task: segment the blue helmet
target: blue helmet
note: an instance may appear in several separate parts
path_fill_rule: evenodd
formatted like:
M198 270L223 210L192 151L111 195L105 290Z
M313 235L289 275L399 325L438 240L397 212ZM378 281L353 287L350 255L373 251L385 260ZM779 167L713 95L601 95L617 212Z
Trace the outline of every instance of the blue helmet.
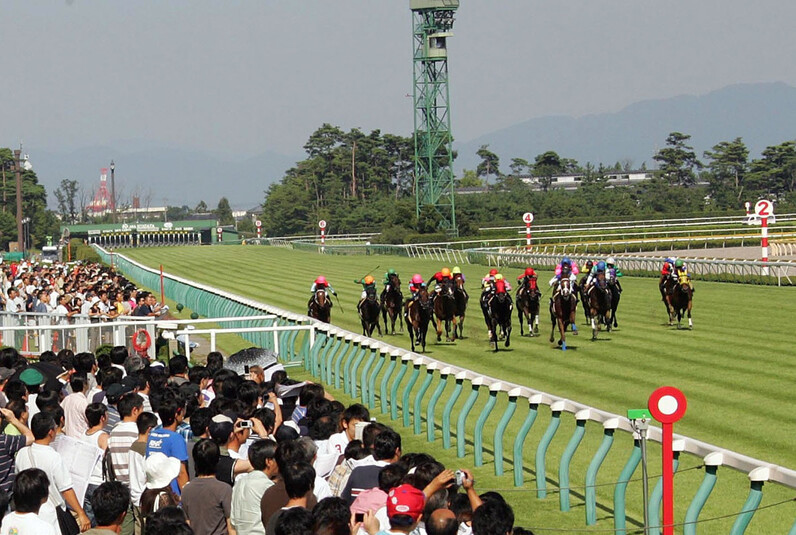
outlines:
M561 263L562 267L564 265L571 265L571 261L568 256L567 258L566 256L562 258Z
M605 271L606 267L606 265L604 261L599 261L597 264L597 270L600 271Z

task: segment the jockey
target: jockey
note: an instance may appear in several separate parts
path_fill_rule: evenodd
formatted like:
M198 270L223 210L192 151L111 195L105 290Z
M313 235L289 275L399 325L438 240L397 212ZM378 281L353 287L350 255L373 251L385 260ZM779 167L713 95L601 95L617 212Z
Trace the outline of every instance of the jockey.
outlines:
M395 276L397 277L398 275L395 269L391 268L386 272L385 271L383 282L384 288L384 292L386 292L390 290L390 278L391 276Z
M518 276L517 279L520 286L520 292L524 288L527 283L529 290L537 290L537 275L532 267L527 267L522 275Z
M311 293L314 295L317 290L325 290L333 295L337 296L337 294L333 287L329 284L324 276L318 276L315 280L311 287Z
M364 300L367 296L368 290L372 289L375 294L376 286L375 278L371 275L367 275L360 280L354 280L354 283L362 285L363 289L361 296L361 300Z
M677 259L674 264L675 268L673 276L677 280L683 279L681 281L687 282L691 290L693 291L693 284L685 262L681 259Z
M487 288L491 288L494 282L495 277L498 273L498 269L492 268L487 275L482 278L482 289L486 290Z
M509 282L505 280L502 274L499 273L495 275L495 283L493 286L493 291L497 291L497 290L501 285L505 291L510 292L512 288ZM503 284L497 284L500 280Z
M445 267L438 272L433 275L429 280L429 285L431 282L435 282L435 292L439 293L442 289L442 285L444 282L452 280L452 274L449 268Z
M617 289L621 294L622 288L618 278L624 276L620 269L616 265L616 261L614 257L609 257L606 261L606 277L608 282L614 284Z
M587 290L591 285L597 278L600 273L606 274L606 263L602 261L599 261L595 264L594 264L587 278L586 285Z
M462 283L466 282L465 281L465 278L459 266L456 266L451 270L452 276L454 280L461 279Z
M549 282L549 286L557 288L562 278L567 278L573 283L573 288L576 283L576 276L579 272L576 264L571 261L568 257L564 257L561 262L556 268L554 277Z
M417 294L421 287L425 285L422 276L419 274L414 274L411 279L409 285L409 289L413 299L417 298Z
M591 271L593 268L594 264L592 260L587 260L584 265L584 272L589 273L591 273Z

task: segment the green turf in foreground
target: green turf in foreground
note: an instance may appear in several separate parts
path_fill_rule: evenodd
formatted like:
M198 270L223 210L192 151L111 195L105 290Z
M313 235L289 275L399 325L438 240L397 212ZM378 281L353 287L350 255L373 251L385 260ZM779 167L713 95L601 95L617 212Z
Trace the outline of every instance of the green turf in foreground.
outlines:
M688 413L676 427L677 432L785 466L796 466L796 455L791 446L794 399L790 387L796 377L788 321L794 311L791 289L696 282L694 331L680 331L667 327L655 280L626 278L619 313L620 331L601 334L598 342L590 342L587 335L568 339L572 350L565 352L553 349L546 339L513 337L511 351L490 352L474 294L465 330L466 339L450 344L429 345L428 356L621 414L628 408L643 407L650 392L664 383L680 387L690 399ZM305 312L309 286L317 273L326 275L341 295L341 305L333 309L333 323L355 331L359 329L355 308L360 288L351 282L379 264L378 276L388 267L396 267L406 281L414 271L426 277L440 267L437 263L397 257L359 257L325 256L270 247L233 247L142 249L124 253L151 266L163 263L166 271L298 312ZM583 528L583 502L574 495L572 513L559 514L557 494L549 494L547 500L535 500L533 474L527 474L525 492L514 491L509 477L490 478L494 468L488 464L478 472L479 488L505 488L524 526ZM721 468L718 486L700 517L704 519L739 511L749 487L745 475ZM614 482L629 453L630 437L620 432L599 476L598 502L610 508ZM755 533L785 532L795 516L791 506L782 506L759 512L749 530ZM582 478L603 433L588 423L586 437L572 463L572 485L582 485ZM677 476L677 518L681 518L703 475L694 469ZM558 459L574 427L573 418L565 417L548 456L548 477L557 478ZM408 449L429 449L448 465L456 466L455 451L448 453L403 429ZM526 443L526 466L531 466L535 447L550 415L543 410ZM628 488L629 515L640 519L640 485L634 481ZM794 492L767 485L764 504L792 497ZM733 518L703 525L699 533L727 533ZM490 437L506 403L502 397L486 426L484 438ZM473 290L485 267L461 266ZM482 396L471 414L467 430L469 435L486 396ZM598 528L611 528L610 512L600 510ZM383 337L388 343L408 347L406 335ZM658 451L652 449L650 463L652 475L659 473ZM521 407L513 419L515 429L525 415L526 407ZM684 456L682 468L698 465L700 460ZM459 461L463 467L472 463L470 447L467 458ZM543 335L549 335L549 322L541 322ZM512 436L510 427L506 441L509 450Z

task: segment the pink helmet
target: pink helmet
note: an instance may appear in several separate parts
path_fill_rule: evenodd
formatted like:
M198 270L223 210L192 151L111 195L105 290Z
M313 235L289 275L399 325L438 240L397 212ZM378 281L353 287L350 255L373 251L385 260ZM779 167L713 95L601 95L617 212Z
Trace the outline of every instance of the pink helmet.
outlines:
M323 276L318 276L315 281L315 284L327 284L326 278Z
M414 274L411 279L411 282L414 284L421 284L423 283L423 279L421 275L419 274Z

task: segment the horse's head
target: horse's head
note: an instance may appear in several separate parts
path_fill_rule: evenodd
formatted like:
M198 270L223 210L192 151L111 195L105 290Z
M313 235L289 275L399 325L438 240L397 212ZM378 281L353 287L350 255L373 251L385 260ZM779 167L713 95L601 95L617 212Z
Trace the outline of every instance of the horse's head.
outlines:
M366 294L366 298L369 300L375 300L376 296L376 288L372 286L368 286L365 290Z
M396 274L390 274L388 278L390 284L392 288L396 288L397 289L401 287L401 283L398 275Z
M605 273L603 272L598 272L597 277L597 284L599 288L604 289L606 285L606 280Z
M571 285L571 281L567 278L562 277L559 284L559 291L563 297L570 297L572 290Z
M315 299L318 304L322 307L325 305L326 295L326 290L324 289L318 289L315 293Z

